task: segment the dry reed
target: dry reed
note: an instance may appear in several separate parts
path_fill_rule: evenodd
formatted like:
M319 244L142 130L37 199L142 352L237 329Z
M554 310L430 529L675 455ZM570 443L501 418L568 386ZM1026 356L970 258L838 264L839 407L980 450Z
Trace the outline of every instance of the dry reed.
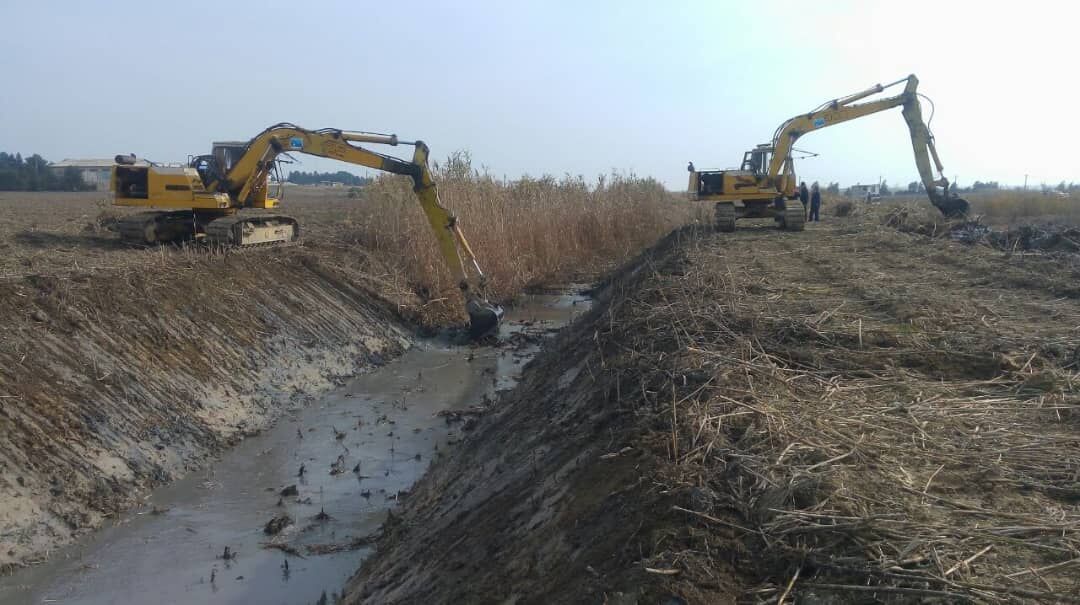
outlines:
M1044 194L1040 192L1010 191L968 193L964 196L971 204L973 214L983 217L986 222L1012 225L1031 222L1056 222L1072 224L1080 224L1080 197L1063 197L1054 192Z
M746 595L753 602L778 602L790 593L816 601L875 599L890 602L935 598L951 602L1079 602L1080 536L1080 444L1075 437L1080 410L1077 375L1079 348L1059 327L1080 322L1076 301L1010 285L1032 266L1001 267L988 250L970 275L957 272L935 242L922 248L894 230L851 232L815 233L815 241L732 246L690 234L678 248L659 257L602 322L598 339L623 388L668 423L669 434L647 439L671 461L668 476L651 479L667 493L690 493L678 511L689 526L665 538L666 546L642 563L649 568L680 570L674 589L686 595L716 582L712 576L733 538L745 548L741 562L760 583Z
M1043 193L1032 191L1007 190L985 191L960 194L970 203L970 215L983 223L1002 228L1033 224L1042 225L1053 223L1073 226L1080 225L1080 197L1073 196L1063 197L1054 192ZM940 215L924 195L902 195L889 198L870 207L877 211L883 207L887 212L899 208L918 215Z
M530 288L553 286L576 280L586 280L629 259L677 225L691 221L693 206L670 193L657 180L616 173L599 177L593 184L579 176L524 178L508 182L474 169L467 153L457 153L433 168L443 203L455 213L488 278L488 295L499 300L509 300ZM412 289L430 304L428 316L443 317L457 315L456 287L437 252L430 229L417 204L408 180L384 175L362 191L360 198L342 219L341 239L355 243L401 268Z

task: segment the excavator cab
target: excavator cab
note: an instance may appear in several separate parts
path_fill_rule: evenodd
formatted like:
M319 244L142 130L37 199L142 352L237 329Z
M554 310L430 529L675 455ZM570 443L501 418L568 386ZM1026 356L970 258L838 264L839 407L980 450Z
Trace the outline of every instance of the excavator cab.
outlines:
M189 156L188 166L196 170L205 187L209 189L216 183L221 182L243 155L247 146L247 142L231 141L227 142L213 142L212 151L210 155Z
M765 173L769 164L769 160L773 149L770 145L766 144L756 146L753 150L745 152L741 170L751 172L756 175L760 175Z
M225 174L229 172L241 158L244 154L248 145L248 141L228 141L224 142L214 142L212 145L212 154Z
M196 169L205 186L209 188L215 183L222 181L243 155L248 143L240 141L229 141L227 142L213 142L211 154L189 157L189 167Z

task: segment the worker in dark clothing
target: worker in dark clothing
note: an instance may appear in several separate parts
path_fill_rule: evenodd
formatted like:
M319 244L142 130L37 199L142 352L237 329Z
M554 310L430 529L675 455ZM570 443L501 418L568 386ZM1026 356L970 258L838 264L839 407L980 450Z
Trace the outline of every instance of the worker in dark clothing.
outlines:
M809 212L809 192L805 181L800 183L799 192L799 198L804 208L804 214Z
M816 181L812 186L810 194L810 209L809 220L813 222L820 222L820 216L821 198L819 185Z

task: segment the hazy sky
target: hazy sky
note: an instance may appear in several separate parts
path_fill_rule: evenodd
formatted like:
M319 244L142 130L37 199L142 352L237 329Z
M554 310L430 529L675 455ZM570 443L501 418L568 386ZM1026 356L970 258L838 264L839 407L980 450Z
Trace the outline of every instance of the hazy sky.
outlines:
M0 1L0 150L39 153L51 160L132 152L159 161L184 161L187 155L208 152L211 140L250 138L274 122L385 132L427 140L436 159L462 148L497 175L582 173L588 177L614 169L658 177L673 188L684 188L686 161L708 168L736 166L746 149L769 140L779 122L836 97L915 73L938 108L932 125L948 177L1022 183L1080 181L1080 167L1071 150L1080 133L1073 111L1079 90L1074 63L1080 55L1080 9L1072 2L990 2L906 1L798 2L515 1L399 2L18 2ZM806 180L907 183L917 177L904 123L897 109L808 135L797 146L821 154L797 165ZM304 170L350 168L334 162L299 156Z

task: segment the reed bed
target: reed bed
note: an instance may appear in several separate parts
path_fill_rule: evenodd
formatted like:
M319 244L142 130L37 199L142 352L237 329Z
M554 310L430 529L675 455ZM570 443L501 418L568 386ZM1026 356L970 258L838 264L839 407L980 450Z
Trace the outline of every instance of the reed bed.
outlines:
M1033 225L1038 226L1055 225L1071 227L1080 226L1080 198L1075 194L1064 197L1052 191L1045 194L1040 192L1011 190L985 191L960 194L970 205L970 217L998 229L1007 229ZM892 197L869 206L855 202L856 207L863 211L876 212L890 212L897 209L903 209L914 215L941 216L924 195L905 195Z
M473 168L468 155L460 153L433 167L442 202L456 214L486 276L489 296L502 301L510 300L529 289L556 286L577 280L589 280L631 258L674 227L692 220L694 208L651 178L615 173L588 182L579 176L501 179ZM424 299L432 317L457 313L457 289L436 249L434 238L412 192L409 180L385 175L364 189L333 230L341 241L363 247L377 256L398 265L412 289Z
M997 224L1013 225L1033 222L1042 223L1049 222L1066 223L1072 225L1080 225L1080 197L1072 196L1064 197L1055 192L1044 193L1031 191L995 191L971 193L964 196L971 204L973 213L982 217L985 221Z

